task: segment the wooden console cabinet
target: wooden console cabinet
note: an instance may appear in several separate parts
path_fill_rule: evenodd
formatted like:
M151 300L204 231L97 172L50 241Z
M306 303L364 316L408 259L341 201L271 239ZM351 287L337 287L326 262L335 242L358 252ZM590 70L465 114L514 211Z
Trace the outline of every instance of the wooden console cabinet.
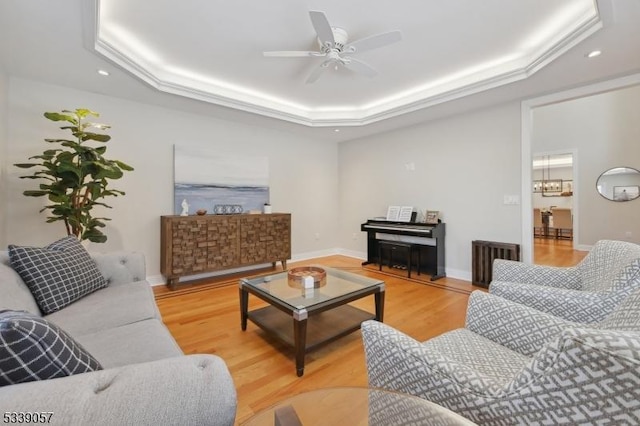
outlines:
M286 261L291 258L291 215L283 213L254 214L187 216L161 216L161 272L166 278L171 289L175 289L180 277L270 262L275 266L276 261L280 261L284 270L286 266Z

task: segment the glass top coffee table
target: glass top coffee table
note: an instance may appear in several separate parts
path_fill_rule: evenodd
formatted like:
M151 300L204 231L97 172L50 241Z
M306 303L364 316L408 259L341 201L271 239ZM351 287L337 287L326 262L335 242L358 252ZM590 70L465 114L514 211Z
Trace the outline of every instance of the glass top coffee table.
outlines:
M241 279L239 284L241 320L242 330L246 330L248 319L264 330L295 349L297 376L303 376L305 354L310 351L359 329L362 322L370 319L383 320L385 286L383 281L368 278L352 273L319 265L311 266L326 271L326 277L311 288L306 288L299 282L290 280L287 271L263 276ZM373 294L375 298L375 315L347 304ZM267 302L268 306L248 312L249 293Z
M260 412L241 425L246 426L303 426L347 425L376 426L403 425L425 426L440 425L476 425L473 422L445 408L427 400L415 396L383 390L351 387L319 389L298 394Z

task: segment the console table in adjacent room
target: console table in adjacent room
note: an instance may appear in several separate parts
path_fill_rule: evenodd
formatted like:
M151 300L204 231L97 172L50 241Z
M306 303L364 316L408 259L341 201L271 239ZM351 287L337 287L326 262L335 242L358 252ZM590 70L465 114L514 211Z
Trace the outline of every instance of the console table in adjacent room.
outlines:
M286 213L275 213L271 214L250 214L183 216L174 215L161 217L161 272L166 278L170 288L175 290L180 277L266 263L281 262L283 270L286 269L286 261L291 258L291 215Z

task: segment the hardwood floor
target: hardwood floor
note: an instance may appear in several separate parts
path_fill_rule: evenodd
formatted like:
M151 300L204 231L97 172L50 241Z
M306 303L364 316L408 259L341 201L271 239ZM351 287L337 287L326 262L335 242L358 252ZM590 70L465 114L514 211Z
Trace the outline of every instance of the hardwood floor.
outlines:
M330 387L367 385L366 370L360 330L306 355L304 377L297 377L293 350L274 340L250 322L245 333L240 327L238 276L183 287L171 292L164 286L154 287L158 305L165 323L185 353L205 353L216 354L225 360L233 377L238 396L237 424L242 423L258 412L286 398L308 390ZM418 340L423 341L447 331L463 326L469 292L478 288L465 281L446 278L430 283L425 275L406 280L406 271L384 268L380 273L374 265L361 266L361 260L340 256L332 256L290 265L321 264L384 280L386 285L385 322ZM352 305L374 312L374 298L372 296L356 301ZM540 254L546 250L562 253L568 248L549 244L542 247ZM249 302L251 310L266 304L251 295ZM559 258L564 264L575 257L566 253ZM545 260L553 259L555 255L546 254Z
M565 267L574 265L578 263L585 257L588 252L573 250L573 241L567 240L562 240L538 238L534 238L534 263L536 264Z

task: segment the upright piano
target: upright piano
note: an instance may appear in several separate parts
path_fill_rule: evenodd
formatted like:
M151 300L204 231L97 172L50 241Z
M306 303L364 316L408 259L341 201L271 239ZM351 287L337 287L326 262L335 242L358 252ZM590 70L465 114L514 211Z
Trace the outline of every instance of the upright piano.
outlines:
M380 263L378 256L378 240L412 243L420 252L420 263L419 267L420 272L431 273L431 280L436 280L446 276L445 269L445 223L432 224L408 222L399 222L372 219L361 225L361 231L367 232L367 261L362 264Z

